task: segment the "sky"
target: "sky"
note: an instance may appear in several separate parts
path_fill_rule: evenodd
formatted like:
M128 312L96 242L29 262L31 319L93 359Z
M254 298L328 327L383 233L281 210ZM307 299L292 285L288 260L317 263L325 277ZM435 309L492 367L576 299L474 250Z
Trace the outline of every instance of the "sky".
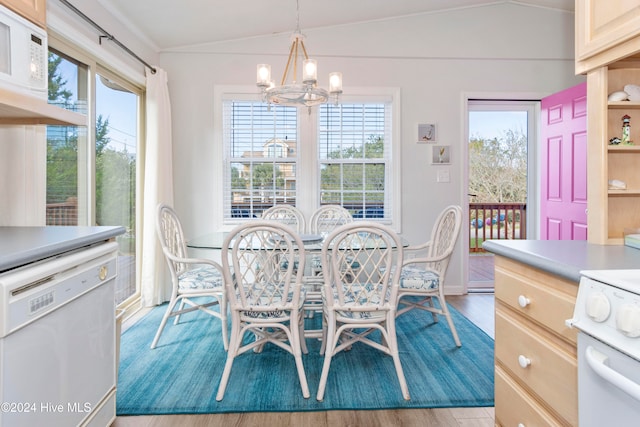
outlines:
M109 118L109 129L108 136L111 140L109 146L118 151L122 151L126 148L128 153L136 153L137 149L137 96L130 92L115 90L103 85L100 78L96 78L96 116L102 114L105 119ZM71 101L77 101L77 90L75 90L75 83L78 79L78 66L64 58L59 67L59 71L63 79L67 81L66 89L70 90L73 94Z
M483 139L491 139L503 136L505 131L512 129L526 134L527 126L527 111L469 111L469 133L470 137L480 136Z
M102 114L104 118L109 118L109 130L108 137L111 139L110 146L119 151L125 150L129 153L135 153L137 145L137 97L134 93L114 90L102 84L98 77L96 84L96 111L97 115Z

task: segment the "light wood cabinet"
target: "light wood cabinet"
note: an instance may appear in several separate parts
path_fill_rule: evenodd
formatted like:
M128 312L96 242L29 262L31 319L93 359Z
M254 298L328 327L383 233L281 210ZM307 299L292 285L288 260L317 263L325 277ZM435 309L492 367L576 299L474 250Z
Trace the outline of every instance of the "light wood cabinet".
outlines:
M635 54L640 51L640 0L581 0L575 2L575 44L576 74L583 74L589 71Z
M495 342L495 425L505 426L520 425L554 426L559 425L573 426L578 425L576 331L565 326L565 320L572 317L577 293L578 284L501 256L495 256L496 333Z
M640 85L640 62L632 60L624 60L590 71L587 76L587 98L589 119L587 131L588 145L588 241L597 244L623 244L624 230L640 228L640 101L608 101L608 95L613 92L622 90L626 84ZM611 145L610 140L614 137L620 138L622 133L622 118L626 115L630 116L632 145ZM626 189L622 190L609 188L609 183L612 179L624 182Z
M41 27L46 29L46 0L1 0L0 3L12 10L16 13L33 22Z
M31 96L25 95L0 87L0 125L65 125L86 126L86 116L82 114L68 110L49 104L45 100Z

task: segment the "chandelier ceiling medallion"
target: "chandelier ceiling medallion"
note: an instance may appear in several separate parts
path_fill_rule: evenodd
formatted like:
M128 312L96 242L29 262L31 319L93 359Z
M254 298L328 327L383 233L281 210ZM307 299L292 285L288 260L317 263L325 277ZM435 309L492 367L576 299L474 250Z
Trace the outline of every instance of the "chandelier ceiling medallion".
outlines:
M284 70L280 85L276 86L271 77L271 68L269 64L257 64L257 85L261 90L264 102L271 104L311 107L325 103L332 97L337 105L342 89L342 73L338 72L329 73L329 90L324 89L317 86L317 61L308 57L304 42L305 36L300 32L299 21L299 4L296 0L297 23L296 28L291 37L291 46L286 66ZM298 67L299 59L302 64L301 71ZM298 81L300 71L303 77Z

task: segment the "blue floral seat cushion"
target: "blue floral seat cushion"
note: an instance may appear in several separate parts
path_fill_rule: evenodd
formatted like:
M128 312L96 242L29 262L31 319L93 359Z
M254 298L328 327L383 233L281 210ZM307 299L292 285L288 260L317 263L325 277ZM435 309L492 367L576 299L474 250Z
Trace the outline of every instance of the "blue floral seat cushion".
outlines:
M402 268L400 279L400 289L408 289L420 291L421 290L425 291L438 289L439 285L439 277L436 273L417 267L406 266Z
M223 278L218 269L209 265L206 265L182 272L178 277L179 283L179 289L182 291L192 291L212 289L221 289L223 285Z
M265 285L256 283L246 290L247 295L247 305L255 307L255 310L245 310L240 312L241 316L253 319L270 320L275 320L289 316L287 310L275 310L261 311L260 309L268 305L274 305L285 304L293 299L293 290L289 291L286 300L283 301L283 296L276 288L282 285L270 283ZM299 299L299 305L298 309L301 310L305 300L305 292L303 287ZM236 291L236 298L240 299L239 291Z
M284 270L288 269L289 265L289 261L290 260L286 259L281 262L280 268ZM294 271L297 271L298 269L299 263L296 259L294 262Z
M369 283L365 284L352 284L349 286L345 286L344 305L351 305L355 307L358 307L367 302L365 296L360 296L356 302L357 296L364 292L360 287L364 286L366 291L369 292L373 290L373 286L381 286L378 284L374 284ZM384 310L356 311L344 310L339 310L335 313L342 317L353 319L360 319L383 320L386 316L386 311ZM379 295L375 295L369 300L369 304L375 305L380 303ZM326 288L322 287L322 295L323 305L327 306L326 297ZM338 293L336 289L332 289L334 301L338 302ZM390 290L387 290L387 298L390 298Z

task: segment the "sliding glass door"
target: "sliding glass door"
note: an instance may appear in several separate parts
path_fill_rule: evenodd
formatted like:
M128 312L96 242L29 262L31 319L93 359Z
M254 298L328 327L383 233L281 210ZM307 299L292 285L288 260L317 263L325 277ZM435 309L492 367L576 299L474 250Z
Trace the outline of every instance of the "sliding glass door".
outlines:
M87 126L47 126L47 159L46 224L52 226L96 225L103 226L123 226L126 230L125 234L116 238L119 245L120 254L116 287L116 305L138 294L136 284L136 203L138 175L138 158L140 139L141 102L143 90L96 63L94 58L52 38L49 51L49 103L87 115Z
M138 120L139 96L126 88L124 83L100 70L95 77L96 97L95 164L95 224L100 225L117 225L125 227L126 233L118 238L120 252L119 265L119 284L116 288L116 305L135 293L136 289L135 283L136 217L136 183L138 152Z

